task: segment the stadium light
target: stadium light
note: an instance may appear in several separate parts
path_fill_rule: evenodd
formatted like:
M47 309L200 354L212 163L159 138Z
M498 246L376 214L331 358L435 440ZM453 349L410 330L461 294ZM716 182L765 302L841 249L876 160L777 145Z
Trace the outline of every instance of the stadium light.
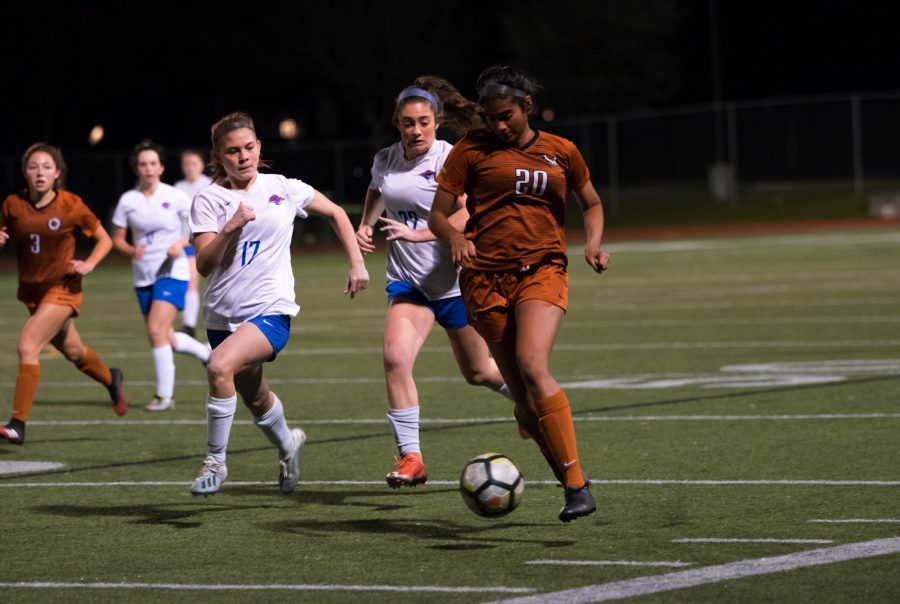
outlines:
M299 136L299 127L295 119L291 118L285 118L279 124L279 135L284 140L296 140Z
M100 124L96 124L91 130L88 137L88 143L92 146L94 146L101 142L104 137L105 132L104 127Z
M553 109L549 108L545 108L542 112L541 116L544 122L552 122L555 118L555 113Z

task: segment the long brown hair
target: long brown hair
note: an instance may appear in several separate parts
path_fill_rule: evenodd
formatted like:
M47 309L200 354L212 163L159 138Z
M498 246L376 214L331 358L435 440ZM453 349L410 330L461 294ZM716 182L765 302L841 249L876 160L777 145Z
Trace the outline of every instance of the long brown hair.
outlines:
M429 75L424 75L416 78L408 88L420 88L431 94L439 104L436 108L429 98L418 96L407 96L396 103L393 120L396 125L401 110L406 105L412 102L428 102L433 108L437 122L442 126L461 134L467 131L484 127L479 105L463 96L455 86L447 80L437 76Z
M221 118L211 128L210 167L213 181L220 184L225 181L227 176L221 161L221 155L220 144L225 135L231 131L243 128L250 129L256 136L256 129L252 118L249 114L242 112L233 112ZM260 157L258 165L259 168L269 168L270 164Z
M44 142L40 142L30 145L22 155L21 166L23 177L26 173L26 166L32 155L37 152L44 152L50 155L60 172L59 176L54 183L53 189L58 190L64 188L67 174L67 167L60 148Z

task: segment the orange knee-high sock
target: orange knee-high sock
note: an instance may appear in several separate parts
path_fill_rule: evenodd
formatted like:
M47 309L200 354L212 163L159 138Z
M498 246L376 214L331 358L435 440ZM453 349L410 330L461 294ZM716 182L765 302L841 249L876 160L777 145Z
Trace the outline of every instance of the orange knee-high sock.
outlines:
M76 367L81 371L96 381L99 382L105 386L109 386L112 382L111 374L109 369L101 360L98 354L91 347L85 347L86 351L84 356L80 361L75 363Z
M550 447L542 430L538 418L529 413L520 411L518 405L514 410L514 414L516 418L519 432L524 439L526 434L536 443L556 476L561 479L562 474L551 451Z
M40 365L20 364L16 383L14 396L12 418L25 422L27 421L35 398L39 383L41 372Z
M539 422L553 457L556 461L559 469L563 473L566 487L580 487L584 485L584 481L578 455L574 426L568 399L565 392L561 390L555 394L536 401L539 414Z

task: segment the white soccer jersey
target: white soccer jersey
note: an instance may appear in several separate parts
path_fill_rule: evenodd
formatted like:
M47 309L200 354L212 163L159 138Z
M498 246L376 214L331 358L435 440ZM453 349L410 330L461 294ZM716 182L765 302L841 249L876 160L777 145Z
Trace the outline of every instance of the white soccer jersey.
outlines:
M214 182L209 176L202 174L198 179L192 182L185 179L180 180L175 183L174 187L185 193L192 201L196 194Z
M137 246L141 245L145 247L143 259L132 259L133 279L136 287L147 286L162 278L170 278L187 281L190 277L190 271L186 258L183 253L173 261L168 258L167 250L174 243L185 236L185 227L190 209L190 200L184 193L165 183L160 183L153 195L148 198L138 189L129 190L121 196L114 212L112 222L115 226L131 230L133 244Z
M208 277L204 297L204 320L208 329L234 331L241 324L255 317L274 314L296 315L300 308L295 302L294 282L290 257L290 247L295 217L307 218L305 209L313 199L314 189L302 181L278 175L259 173L249 191L236 191L214 183L196 195L192 206L189 220L191 233L219 233L241 202L254 208L256 219L246 224L235 238L235 244L228 249L221 265L214 268Z
M400 141L376 153L371 172L372 178L369 188L380 192L388 217L403 222L412 229L418 230L427 229L427 223L437 186L435 179L452 147L450 143L436 139L427 154L407 161ZM437 300L460 295L456 268L452 260L450 248L438 241L417 243L396 240L388 243L386 274L388 282L405 281L417 286L429 300Z

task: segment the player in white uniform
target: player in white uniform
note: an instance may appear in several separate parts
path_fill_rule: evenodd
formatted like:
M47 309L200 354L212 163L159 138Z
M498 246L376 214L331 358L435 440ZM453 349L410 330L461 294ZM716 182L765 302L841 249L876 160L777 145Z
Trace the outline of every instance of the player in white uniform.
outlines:
M185 227L191 203L184 193L160 181L164 168L164 155L160 147L148 140L136 146L132 154L132 166L139 178L139 186L121 195L113 216L113 243L117 249L132 258L133 279L140 308L144 318L151 345L157 380L155 396L144 408L151 411L162 411L174 407L175 368L173 351L192 355L205 363L209 356L209 348L186 334L173 332L172 324L177 311L184 307L184 298L190 274L184 250L187 240ZM126 233L130 228L132 243L127 242Z
M197 193L212 183L212 179L204 173L204 158L202 153L194 149L185 149L180 155L182 172L185 178L175 182L174 187L185 193L192 201ZM185 296L185 304L182 313L182 331L195 338L196 324L200 306L199 285L199 275L196 268L195 252L193 246L187 244L185 251L190 272L190 276L187 292Z
M436 322L445 329L460 371L470 384L485 386L509 396L500 373L483 340L467 322L467 314L460 295L456 269L447 247L438 242L426 226L437 185L435 179L453 145L435 138L438 125L444 125L460 131L480 126L473 102L466 100L447 80L426 75L401 92L396 101L394 123L400 133L400 141L378 152L373 163L372 176L357 237L358 244L365 254L374 251L373 232L377 220L385 223L380 229L388 233L387 285L388 305L384 337L384 366L389 406L388 419L392 427L400 457L395 470L386 475L387 484L393 488L424 484L427 478L422 457L419 435L419 400L412 369L420 350ZM468 216L462 199L453 219L461 231Z
M328 218L351 261L345 292L352 296L368 286L368 275L349 220L344 210L302 181L277 175L259 173L261 145L249 114L235 113L223 117L212 129L211 161L214 183L196 196L191 210L190 225L200 274L208 278L204 301L204 319L213 351L208 364L209 394L207 398L208 453L190 490L195 495L209 495L218 491L227 476L226 449L239 393L255 422L280 452L279 483L282 493L291 493L299 479L299 454L306 437L302 430L288 428L282 404L263 377L263 363L274 359L287 342L290 330L290 319L298 313L290 255L290 246L295 216L304 218L310 213Z

